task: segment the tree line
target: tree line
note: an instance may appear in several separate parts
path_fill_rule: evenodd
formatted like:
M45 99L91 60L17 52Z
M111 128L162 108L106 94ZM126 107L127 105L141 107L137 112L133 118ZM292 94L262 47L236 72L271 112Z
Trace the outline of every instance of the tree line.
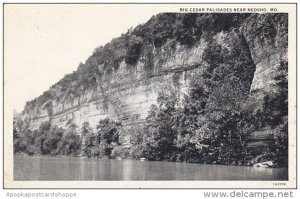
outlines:
M26 126L25 122L19 119L14 120L13 138L14 144L14 153L24 153L30 155L53 155L76 156L82 155L89 157L102 157L106 156L110 158L112 150L115 145L119 145L119 137L118 130L121 124L107 118L106 119L100 120L96 128L98 132L94 133L88 122L84 122L80 128L75 124L71 122L70 124L66 125L66 128L62 128L48 121L42 123L37 130L32 130Z

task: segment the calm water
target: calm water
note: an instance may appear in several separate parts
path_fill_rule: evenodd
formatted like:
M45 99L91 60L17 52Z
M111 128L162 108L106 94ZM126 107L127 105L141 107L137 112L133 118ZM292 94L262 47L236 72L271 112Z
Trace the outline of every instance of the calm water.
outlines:
M62 180L66 181L73 180L101 181L124 180L287 180L288 173L287 169L281 168L258 168L241 166L208 165L185 163L140 161L131 159L121 160L89 159L84 158L62 157L28 157L16 156L14 159L14 180L50 180L48 181Z

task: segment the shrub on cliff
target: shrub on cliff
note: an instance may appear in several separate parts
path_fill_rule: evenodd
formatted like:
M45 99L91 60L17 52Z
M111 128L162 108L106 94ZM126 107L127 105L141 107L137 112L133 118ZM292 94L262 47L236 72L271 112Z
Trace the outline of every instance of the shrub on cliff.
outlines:
M129 43L129 47L126 54L125 61L126 63L131 65L135 65L140 57L140 56L142 49L143 43L143 39L141 37L137 37L134 35L133 35L130 40Z

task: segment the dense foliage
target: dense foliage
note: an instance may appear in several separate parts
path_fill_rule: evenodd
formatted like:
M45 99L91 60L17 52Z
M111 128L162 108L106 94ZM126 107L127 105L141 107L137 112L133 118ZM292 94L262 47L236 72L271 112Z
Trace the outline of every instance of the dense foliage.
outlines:
M49 122L45 122L40 125L39 129L33 131L25 127L24 129L23 121L19 120L14 121L14 153L25 153L31 155L78 155L80 151L81 144L81 140L79 135L75 132L76 125L72 124L68 129L59 128L55 125L54 125Z
M71 123L66 126L66 128L59 128L49 122L45 122L41 124L38 130L33 131L23 126L24 122L16 119L14 122L14 153L24 153L30 155L53 155L76 156L81 155L89 157L101 157L105 156L110 157L114 147L119 145L118 138L119 140L119 131L120 123L106 118L107 119L100 120L97 126L97 132L94 133L88 122L84 122L80 130L75 124Z

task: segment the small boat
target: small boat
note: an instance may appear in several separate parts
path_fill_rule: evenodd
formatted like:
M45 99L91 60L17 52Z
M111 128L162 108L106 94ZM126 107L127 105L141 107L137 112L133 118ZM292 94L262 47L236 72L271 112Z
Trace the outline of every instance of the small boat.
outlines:
M145 161L147 159L145 158L140 158L140 161Z
M252 166L256 167L269 168L273 167L273 162L271 161L267 161L265 162L257 163Z

